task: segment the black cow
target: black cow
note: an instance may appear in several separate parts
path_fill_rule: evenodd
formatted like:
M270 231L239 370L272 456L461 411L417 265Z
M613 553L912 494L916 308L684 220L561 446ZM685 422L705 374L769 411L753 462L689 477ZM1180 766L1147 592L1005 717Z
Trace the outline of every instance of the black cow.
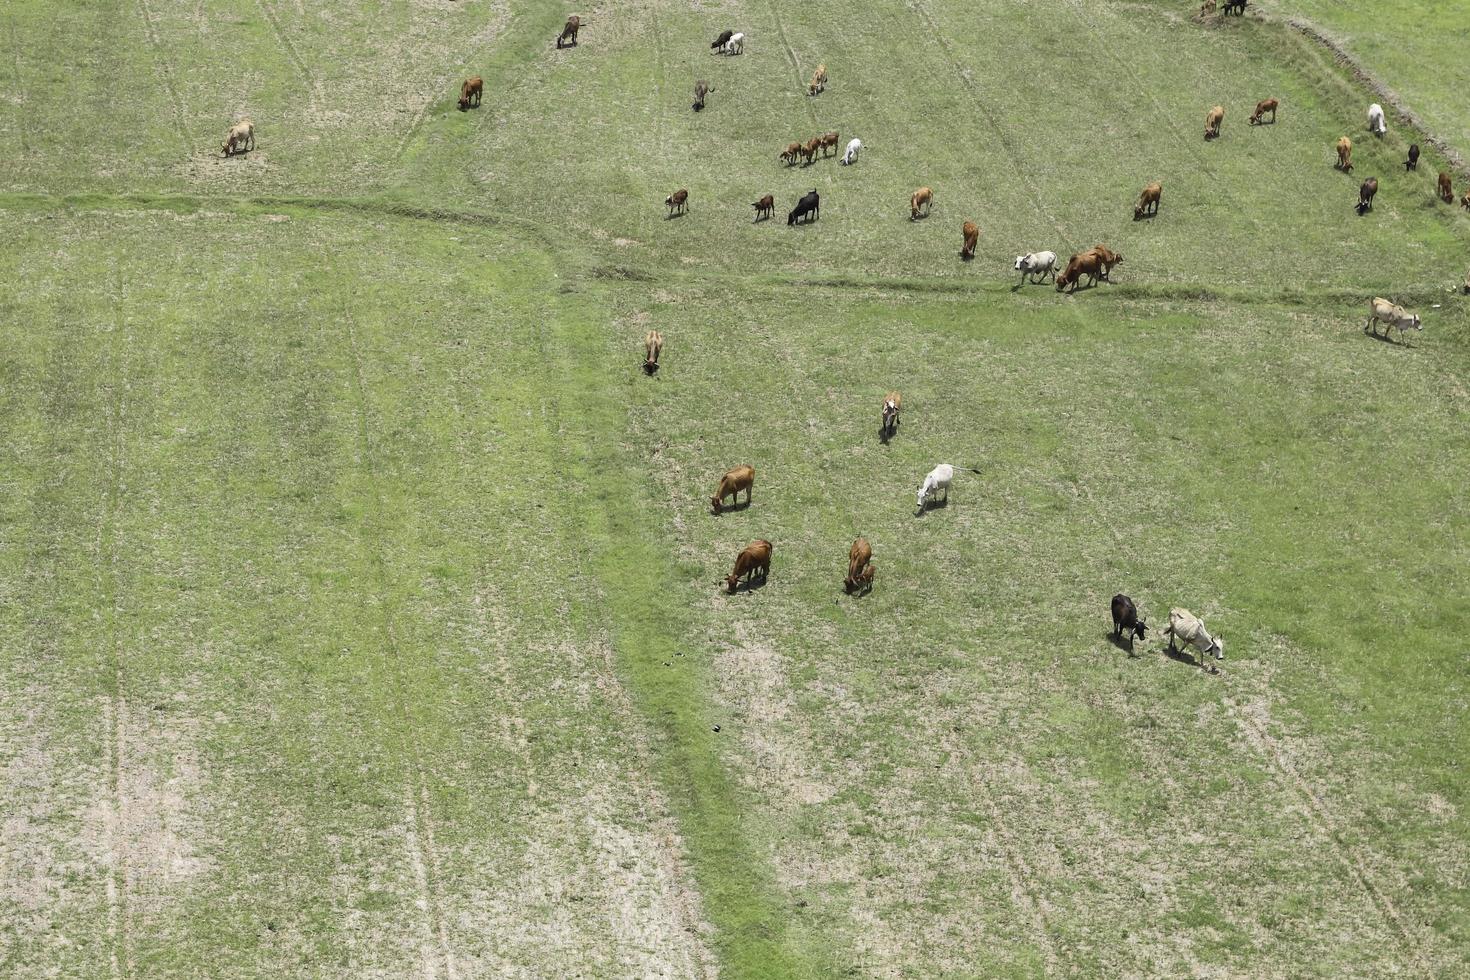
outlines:
M1360 216L1372 209L1372 201L1378 190L1378 182L1376 178L1369 178L1362 183L1360 190L1360 197L1355 209Z
M1420 153L1419 144L1415 143L1409 147L1408 156L1405 162L1406 171L1411 170L1417 170L1417 164Z
M733 35L733 31L728 29L721 32L710 46L711 50L722 49Z
M1223 13L1228 16L1233 11L1237 16L1243 16L1247 5L1247 0L1224 0L1223 9Z
M1111 611L1114 628L1114 638L1121 639L1125 630L1129 631L1128 642L1131 651L1134 639L1146 639L1146 622L1137 616L1136 606L1131 598L1122 594L1116 594L1111 601Z
M813 189L798 201L795 208L788 215L788 225L795 225L799 220L810 216L810 221L819 218L819 206L820 200L818 192Z

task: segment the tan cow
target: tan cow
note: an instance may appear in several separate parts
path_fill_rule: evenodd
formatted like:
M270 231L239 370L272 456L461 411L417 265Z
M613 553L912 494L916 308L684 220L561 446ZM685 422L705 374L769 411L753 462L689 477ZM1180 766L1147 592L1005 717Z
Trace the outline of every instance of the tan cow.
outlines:
M809 164L813 162L822 143L822 137L814 137L802 145L800 152L804 160L804 164Z
M222 147L222 155L228 156L254 149L255 145L255 132L253 122L247 119L234 124L228 132Z
M1451 175L1447 172L1440 172L1438 176L1437 186L1440 199L1445 203L1453 204L1454 198Z
M736 559L733 571L725 580L729 593L734 594L742 577L749 581L758 576L762 581L768 577L771 562L772 546L768 540L756 539L740 552Z
M1461 197L1461 204L1463 209L1470 211L1470 191L1468 191Z
M1337 141L1336 150L1338 161L1335 167L1345 173L1351 173L1353 166L1351 159L1353 145L1351 140L1344 135Z
M729 470L722 477L715 495L710 498L710 503L715 514L723 513L723 500L727 497L735 497L731 507L739 505L738 495L742 491L746 492L746 506L749 507L752 501L755 472L754 468L748 465L742 465Z
M828 79L826 65L823 63L818 66L813 75L809 87L809 95L814 96L823 91Z
M1219 138L1221 125L1225 111L1223 106L1216 105L1208 112L1206 121L1204 139L1208 140Z
M660 331L656 330L649 330L645 337L645 349L646 357L644 367L645 373L651 376L659 369L659 359L664 339Z
M1276 118L1276 113L1280 102L1275 98L1270 98L1258 102L1249 120L1250 125L1263 125L1263 115L1268 112L1272 115L1271 121L1274 125Z
M915 220L920 216L921 210L927 216L932 207L932 189L926 186L918 189L911 196L911 220Z
M823 151L824 157L838 153L839 133L835 131L824 133L820 138L820 145ZM831 153L826 152L830 147Z
M1383 335L1386 339L1389 335L1389 329L1397 329L1401 336L1410 329L1423 331L1422 324L1419 315L1409 313L1402 307L1378 296L1370 300L1370 314L1363 332L1372 332L1374 336L1378 336L1377 324L1381 322L1387 325Z
M1160 182L1153 182L1145 187L1135 208L1134 220L1139 220L1148 214L1156 214L1160 204L1162 186Z
M464 111L473 106L477 106L481 104L483 89L483 79L479 75L465 80L462 84L461 93L458 102L459 111Z
M965 221L962 228L963 244L960 253L961 258L966 260L973 259L980 231L979 227L974 222Z
M845 591L849 595L858 590L870 591L875 568L872 562L872 550L868 541L860 535L850 547L848 573L844 580Z

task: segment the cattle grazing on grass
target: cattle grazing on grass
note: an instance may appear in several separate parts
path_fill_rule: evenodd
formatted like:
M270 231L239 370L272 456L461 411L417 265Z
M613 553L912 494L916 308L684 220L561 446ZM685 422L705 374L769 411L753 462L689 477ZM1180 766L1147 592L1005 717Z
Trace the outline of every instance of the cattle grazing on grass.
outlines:
M859 590L870 591L875 569L872 560L872 550L868 541L860 535L850 547L848 572L844 580L845 591L849 595Z
M1138 616L1136 606L1131 598L1123 594L1116 594L1111 601L1111 613L1114 630L1113 635L1115 639L1122 640L1125 629L1128 633L1128 644L1131 651L1135 639L1146 639L1146 622Z
M788 226L794 225L801 221L815 220L819 218L820 196L814 188L800 199L793 210L788 213Z
M1376 178L1369 178L1361 184L1359 197L1356 207L1356 211L1360 216L1372 209L1372 202L1378 190L1378 182Z
M1381 322L1386 325L1383 337L1388 338L1390 329L1398 329L1401 338L1406 331L1411 329L1422 331L1422 325L1419 315L1410 313L1400 306L1380 297L1376 297L1370 300L1370 313L1364 331L1379 337L1377 324Z
M960 257L966 260L973 259L980 231L978 225L971 221L964 221L962 228L963 242Z
M476 107L481 105L483 89L483 79L479 75L465 80L462 84L461 91L458 101L458 107L459 111L465 111L471 107Z
M1178 653L1175 643L1176 639L1198 651L1200 667L1214 671L1218 668L1208 667L1205 658L1211 656L1218 661L1224 661L1223 637L1214 637L1209 634L1203 622L1188 611L1180 608L1171 608L1169 616L1169 622L1164 632L1169 638L1169 653Z
M1453 203L1454 198L1450 173L1441 171L1438 176L1437 187L1439 198L1445 203Z
M1275 124L1279 100L1275 98L1269 98L1258 102L1253 113L1249 119L1250 125L1263 125L1263 115L1269 112L1271 116L1271 122Z
M1160 182L1154 182L1147 185L1143 190L1135 207L1134 220L1139 220L1148 215L1157 214L1160 203L1162 186Z
M1123 256L1100 243L1094 245L1089 251L1097 255L1101 261L1101 280L1110 282L1110 275L1112 268L1123 261Z
M1371 132L1380 137L1386 133L1386 121L1383 108L1377 103L1372 103L1368 109L1368 127Z
M1223 13L1226 17L1233 12L1238 16L1243 16L1247 5L1247 0L1224 0L1223 7Z
M670 211L668 216L672 217L676 213L683 213L687 211L687 205L688 193L687 189L681 189L676 191L667 198L665 202Z
M804 161L804 165L808 165L813 162L820 147L822 142L821 137L813 137L802 145L800 152Z
M951 464L940 463L927 474L916 495L916 506L922 510L931 496L943 491L946 505L948 498L948 490L952 482L955 470ZM974 468L968 468L970 472L978 474L981 470Z
M902 400L901 393L895 390L888 393L885 397L883 404L881 418L881 434L885 440L895 434L900 421L901 406Z
M755 211L755 221L767 219L771 217L774 209L774 198L772 194L767 194L758 201L751 205Z
M802 144L798 142L790 142L783 152L778 156L778 160L785 162L789 166L794 164L797 158L802 152Z
M723 50L728 41L734 36L734 31L727 29L720 33L710 45L710 50Z
M659 330L649 330L645 337L645 355L644 370L647 375L651 376L657 372L659 367L659 359L663 343L663 336Z
M253 149L255 145L255 130L252 122L247 119L234 124L228 131L222 147L223 156L230 156Z
M809 84L808 93L811 96L815 96L824 90L828 79L827 70L824 63L819 65L815 71Z
M1224 114L1224 106L1216 105L1208 111L1205 127L1204 138L1208 141L1219 137Z
M706 80L701 79L694 82L694 101L692 105L693 110L697 112L701 111L705 108L707 96L715 90Z
M578 33L582 23L579 15L570 15L556 41L556 46L559 50L565 46L578 46Z
M752 501L755 470L749 464L729 469L721 478L716 494L709 499L714 514L722 513L724 498L735 497L732 506L739 505L738 495L743 490L746 494L746 507L750 505Z
M757 577L763 581L768 577L771 562L772 546L768 540L758 539L749 544L737 556L733 571L725 580L729 593L734 594L741 579L746 579L748 583Z
M726 41L722 50L725 55L738 55L743 54L743 47L745 40L745 35L741 32L736 32Z
M1345 173L1351 173L1353 169L1351 157L1353 146L1352 142L1348 137L1344 136L1339 138L1336 145L1337 163L1336 168Z
M849 165L855 163L863 146L861 139L853 138L847 145L841 161L842 165Z
M820 147L822 148L824 157L838 153L839 132L831 131L822 135L819 139Z
M1056 290L1060 292L1065 289L1070 292L1075 292L1082 277L1087 276L1089 280L1089 286L1095 285L1098 279L1103 278L1104 270L1104 262L1102 256L1094 250L1071 255L1062 273L1054 278Z
M911 196L911 220L917 220L921 213L928 214L932 207L932 189L926 186L918 189Z
M1022 273L1021 281L1044 282L1048 274L1055 280L1056 275L1057 257L1056 253L1049 251L1043 251L1016 257L1014 269Z
M1406 171L1416 171L1418 161L1420 154L1419 144L1415 143L1410 145L1408 151L1407 158L1404 164Z

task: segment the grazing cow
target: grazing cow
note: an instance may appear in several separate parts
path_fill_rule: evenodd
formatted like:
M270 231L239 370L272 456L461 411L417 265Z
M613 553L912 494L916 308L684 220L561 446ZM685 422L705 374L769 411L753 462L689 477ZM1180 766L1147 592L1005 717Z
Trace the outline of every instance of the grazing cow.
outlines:
M1247 5L1247 0L1224 0L1223 9L1223 13L1227 16L1233 12L1238 16L1243 16Z
M715 514L721 513L723 509L723 500L727 497L735 497L732 506L738 505L738 495L743 490L746 494L746 506L751 505L755 475L755 469L747 464L729 470L722 477L715 495L710 498L710 503Z
M1104 267L1103 257L1093 249L1082 253L1071 255L1063 272L1054 279L1057 291L1062 291L1070 286L1069 292L1075 292L1082 276L1089 277L1089 286L1095 285L1098 279L1103 277Z
M932 189L926 186L918 189L911 196L911 220L915 220L920 216L921 208L926 217L932 208Z
M926 505L928 498L941 490L944 492L944 501L947 505L947 495L955 470L951 464L941 463L929 472L917 492L916 505L921 511ZM980 473L977 468L969 468L969 472Z
M786 162L788 166L794 164L796 159L802 153L802 144L798 142L790 142L785 149L778 157L779 160Z
M978 225L971 221L965 221L962 227L963 242L960 257L966 260L973 259L980 231Z
M719 34L710 46L710 50L723 50L729 40L733 37L734 33L732 30L726 29Z
M652 376L659 370L659 354L663 353L663 335L658 331L649 331L644 337L644 374Z
M885 440L895 434L900 421L901 404L902 400L900 391L890 391L885 397L882 410L881 434Z
M1212 656L1219 661L1224 661L1223 637L1212 637L1207 631L1203 622L1188 611L1180 608L1171 608L1169 618L1169 623L1164 632L1169 638L1169 653L1178 653L1175 644L1176 638L1198 651L1200 667L1214 671L1218 669L1206 666L1205 657Z
M856 161L863 145L860 139L854 138L848 143L841 162L844 165L850 165Z
M1356 211L1360 216L1372 209L1372 201L1378 190L1378 182L1376 178L1369 178L1361 184L1359 197L1356 207Z
M1207 114L1204 137L1207 141L1219 137L1224 114L1224 107L1216 104Z
M701 79L695 81L694 88L694 101L692 105L693 110L697 112L702 110L705 106L708 95L714 91L714 88L710 86L706 80Z
M1279 100L1275 98L1270 98L1258 102L1252 115L1249 120L1250 125L1263 125L1263 115L1268 112L1271 114L1271 123L1275 122Z
M815 220L819 218L820 196L814 188L800 199L793 210L788 213L788 226L797 224L799 220Z
M847 594L860 590L870 591L875 567L871 564L872 558L872 550L868 541L860 535L850 547L848 573L844 580L844 587Z
M483 89L483 79L479 75L465 80L462 84L461 92L458 101L458 110L465 111L472 106L476 107L481 104Z
M1353 145L1351 140L1344 135L1337 141L1336 150L1338 161L1335 167L1345 173L1351 173L1353 166L1351 159Z
M820 145L823 151L824 157L838 153L839 132L833 131L823 134L820 138ZM827 152L830 148L830 154Z
M1380 137L1386 133L1386 121L1383 109L1378 103L1372 103L1368 109L1368 127L1371 132Z
M1089 251L1097 255L1101 261L1101 280L1110 282L1110 275L1112 268L1123 261L1123 256L1119 253L1114 252L1103 244L1096 244Z
M1415 143L1409 147L1407 158L1404 164L1406 171L1417 170L1417 165L1420 154L1419 144Z
M735 32L726 42L723 49L723 53L727 55L736 55L743 54L743 47L745 39L745 35L741 32Z
M1022 273L1022 284L1029 280L1035 282L1043 282L1049 273L1054 281L1056 277L1057 254L1048 250L1016 257L1014 268Z
M234 124L228 131L222 147L223 156L228 156L254 149L255 145L255 132L252 120L247 119Z
M828 79L826 67L824 63L818 66L813 75L809 87L808 94L814 96L823 91Z
M804 165L808 165L813 162L821 145L821 137L814 137L802 145L800 152L804 160Z
M1383 337L1388 338L1390 328L1398 330L1401 337L1409 329L1422 331L1422 324L1419 315L1409 313L1402 307L1379 297L1370 300L1370 315L1365 326L1365 332L1372 332L1374 336L1379 336L1376 325L1381 322L1386 325Z
M1470 210L1470 191L1467 191L1461 198L1461 204L1463 209Z
M1204 0L1200 7L1199 16L1201 20L1216 12L1217 6L1216 0Z
M772 194L767 194L758 201L751 205L755 210L755 221L767 219L771 217L774 209L774 198Z
M687 205L688 193L687 189L679 189L667 198L665 202L669 209L669 215L670 217L677 213L683 213L687 211Z
M772 546L768 540L758 539L749 544L737 556L733 571L725 580L729 593L734 594L742 577L749 581L758 576L762 581L768 577L771 560Z
M556 46L559 50L565 46L576 46L578 42L578 34L581 24L579 15L570 15L567 20L561 33L557 39Z
M1448 172L1440 172L1438 176L1437 186L1439 198L1445 203L1453 203L1454 199L1451 176Z
M1139 220L1148 215L1157 213L1160 203L1162 186L1160 182L1153 182L1145 187L1135 208L1134 221Z
M1135 639L1146 639L1146 622L1138 616L1136 606L1131 598L1123 594L1116 594L1111 601L1111 612L1114 629L1113 637L1122 640L1124 630L1129 631L1128 644L1131 651Z

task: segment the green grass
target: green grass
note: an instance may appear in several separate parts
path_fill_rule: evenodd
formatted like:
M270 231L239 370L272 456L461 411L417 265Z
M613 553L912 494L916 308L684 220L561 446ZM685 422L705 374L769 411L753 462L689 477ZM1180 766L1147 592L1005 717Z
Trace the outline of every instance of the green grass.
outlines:
M8 975L611 976L1462 975L1470 965L1465 634L1470 505L1463 488L1470 318L1457 292L1470 223L1396 168L1402 140L1359 141L1353 178L1331 169L1332 141L1359 128L1362 93L1280 26L1248 20L1212 30L1137 4L870 5L737 3L712 14L665 2L589 10L579 49L552 49L563 11L531 4L149 3L12 4L0 16L16 86L0 104L0 485L0 971ZM1128 591L1157 630L1175 604L1202 614L1228 645L1219 677L1165 656L1154 635L1131 655L1108 642L1107 598ZM1049 285L1015 289L1014 254L1100 241L1126 254L1113 284L1061 297ZM781 168L781 146L832 127L868 145L857 167ZM1427 325L1409 347L1364 336L1364 300L1375 293L1413 304ZM732 597L720 587L736 551L756 536L776 544L769 583ZM715 517L705 503L721 471L747 461L758 469L754 506ZM963 466L948 506L915 516L913 487L940 460ZM863 533L879 564L872 595L842 595L847 547ZM245 112L261 127L261 150L227 162L211 155L232 114ZM820 222L788 230L783 208L811 186L824 194ZM880 444L876 408L892 387L906 397L899 435ZM1130 222L1137 189L1156 178L1166 186L1158 219ZM720 60L705 46L726 23L748 33L745 56ZM453 111L457 78L486 76L484 109ZM1284 101L1277 126L1246 127L1250 105L1269 92ZM637 371L649 327L668 338L658 377ZM934 217L910 223L906 198L921 183L936 188ZM1352 214L1359 177L1384 181L1372 216ZM957 261L960 222L984 229L975 262ZM1205 109L1227 104L1224 138L1200 139ZM749 201L776 192L778 220L752 225ZM688 186L691 214L666 221L662 197ZM717 85L706 113L687 110L695 76ZM833 79L819 99L801 93L818 60Z

